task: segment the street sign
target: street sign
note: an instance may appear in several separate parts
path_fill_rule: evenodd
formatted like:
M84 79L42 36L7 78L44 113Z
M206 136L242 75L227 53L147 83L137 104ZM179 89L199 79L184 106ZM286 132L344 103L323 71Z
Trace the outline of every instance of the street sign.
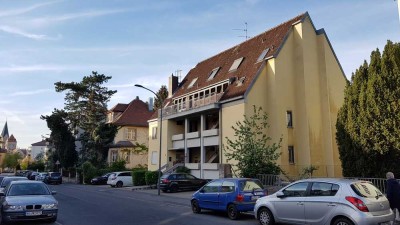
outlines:
M55 164L58 165L60 165L60 163L58 159Z

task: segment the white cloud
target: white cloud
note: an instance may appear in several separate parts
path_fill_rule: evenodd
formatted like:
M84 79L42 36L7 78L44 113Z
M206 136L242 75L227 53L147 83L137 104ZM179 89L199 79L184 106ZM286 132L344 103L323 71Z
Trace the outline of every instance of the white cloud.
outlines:
M8 10L4 10L0 11L0 17L13 16L21 15L34 10L41 7L56 3L61 2L59 1L50 1L52 2L47 2L33 5L28 7L16 9Z
M50 37L46 35L40 34L36 34L30 33L14 27L6 26L0 26L0 31L24 37L36 40L56 40L61 38L61 34L56 37Z
M49 92L55 91L51 89L37 89L39 90L25 91L15 92L10 94L10 96L24 96L33 95Z

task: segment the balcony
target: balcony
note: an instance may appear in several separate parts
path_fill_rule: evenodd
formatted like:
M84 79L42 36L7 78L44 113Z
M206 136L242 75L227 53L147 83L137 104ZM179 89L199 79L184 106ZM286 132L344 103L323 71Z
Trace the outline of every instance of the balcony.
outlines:
M187 111L189 111L202 108L202 107L209 106L215 103L219 102L220 98L222 97L223 93L213 93L213 94L200 98L190 100L190 101L179 104L168 106L163 109L163 116L169 117L170 116L181 113L186 112L188 112L184 114L189 114L191 113Z

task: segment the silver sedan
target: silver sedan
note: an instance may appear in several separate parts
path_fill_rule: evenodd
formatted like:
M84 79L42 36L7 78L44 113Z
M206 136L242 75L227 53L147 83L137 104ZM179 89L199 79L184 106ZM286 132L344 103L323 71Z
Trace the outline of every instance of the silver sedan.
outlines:
M12 181L0 194L1 198L0 202L1 206L1 222L22 221L45 220L50 222L54 222L57 220L58 206L58 202L53 196L56 192L52 192L48 189L47 185L40 181Z
M370 182L357 180L320 178L322 179L308 179L295 182L283 188L274 194L259 199L256 203L254 211L256 217L262 225L269 225L277 223L302 224L321 225L390 225L394 219L394 214L389 205L387 198Z

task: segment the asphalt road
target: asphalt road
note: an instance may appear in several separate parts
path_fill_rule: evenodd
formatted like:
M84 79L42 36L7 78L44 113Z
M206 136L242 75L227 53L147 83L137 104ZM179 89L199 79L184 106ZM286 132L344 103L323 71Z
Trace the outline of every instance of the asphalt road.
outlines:
M66 184L60 185L49 185L50 189L57 191L56 198L59 202L59 211L58 220L52 225L156 225L198 225L216 225L241 224L254 225L259 224L250 213L242 216L239 220L233 221L228 218L225 213L209 211L204 211L200 214L193 214L190 205L190 192L170 193L161 193L161 196L157 196L155 190L133 191L129 188L118 189L107 186L98 186ZM45 224L43 223L22 223L25 224Z

